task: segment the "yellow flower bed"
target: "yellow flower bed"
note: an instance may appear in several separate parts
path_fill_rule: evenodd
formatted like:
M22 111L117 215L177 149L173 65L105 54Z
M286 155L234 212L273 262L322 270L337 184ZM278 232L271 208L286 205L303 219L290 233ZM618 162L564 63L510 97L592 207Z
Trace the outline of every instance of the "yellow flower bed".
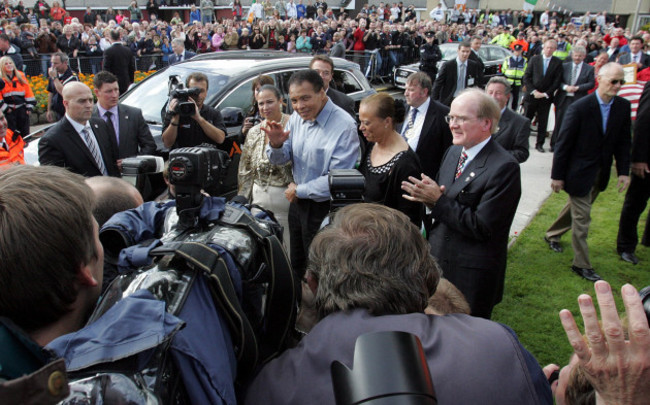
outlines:
M34 93L37 102L35 110L38 114L43 113L47 110L48 94L47 90L48 80L45 76L41 75L36 76L29 76L28 79L30 86ZM78 75L80 80L92 89L93 89L93 84L94 74L86 74L80 73ZM143 80L156 71L135 71L135 84Z

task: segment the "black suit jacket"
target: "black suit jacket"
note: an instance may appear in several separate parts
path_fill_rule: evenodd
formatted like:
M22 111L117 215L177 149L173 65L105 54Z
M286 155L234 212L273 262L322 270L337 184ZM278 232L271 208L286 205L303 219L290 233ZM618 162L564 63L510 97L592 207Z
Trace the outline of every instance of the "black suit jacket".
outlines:
M124 46L122 43L116 42L104 51L104 70L108 71L114 74L118 79L120 94L125 93L128 89L129 85L134 82L135 66L135 59L133 54L129 48Z
M115 137L111 136L113 143L113 148L118 150L118 159L140 155L150 155L155 153L157 148L149 128L145 121L141 110L137 108L125 105L118 105L119 127L119 148ZM99 115L96 105L93 111L93 117L103 119Z
M454 181L457 164L462 150L461 146L454 145L447 150L438 176L438 183L446 187L445 193L431 210L434 222L429 239L432 254L437 258L445 277L462 291L472 308L472 315L485 317L502 298L506 264L508 235L521 194L520 168L516 160L494 140L490 140L479 153L465 168L461 176Z
M102 175L90 151L70 122L64 116L58 123L49 129L39 142L39 161L41 165L53 165L67 168L71 171L87 177L98 176ZM108 175L120 178L120 173L117 166L117 154L112 145L111 138L112 132L102 119L91 118L90 123L93 133L98 143Z
M432 92L432 99L440 102L445 105L449 106L453 100L457 86L458 68L456 58L443 63L443 64L434 82ZM478 63L468 58L466 72L465 87L480 87L483 83L483 73Z
M523 80L523 84L526 88L525 98L532 99L531 92L534 90L545 93L549 96L548 102L553 101L553 96L555 92L560 86L562 79L562 62L559 58L552 56L547 69L546 75L544 75L544 66L543 55L539 54L531 58L524 73Z
M474 61L478 63L480 68L481 72L484 72L484 67L485 69L484 63L478 54L472 50L469 55L469 59Z
M634 129L634 137L632 145L632 152L631 161L637 163L650 163L650 81L645 86L641 97L639 101Z
M616 96L611 107L606 129L603 133L602 122L602 116L596 93L591 94L571 104L564 116L553 156L552 179L564 181L564 189L570 195L579 197L586 196L594 185L602 191L607 187L610 175L613 156L615 156L618 175L629 175L631 136L631 109L630 102L622 97Z
M168 61L169 61L169 65L172 65L179 62L179 57L174 53L169 56ZM184 55L184 60L188 60L196 56L196 54L190 51L185 50Z
M357 119L355 111L355 103L353 99L348 96L344 93L330 87L329 87L326 93L333 103L341 108L347 112L356 121Z
M449 107L430 99L430 103L425 116L417 146L415 151L419 158L423 173L434 180L437 176L444 154L452 143L452 135L449 126L445 121L444 117L449 114Z
M494 140L498 142L502 147L512 154L512 155L520 164L528 160L529 154L530 120L527 118L518 114L506 107L500 119L497 132L493 136Z
M587 95L589 90L591 90L595 85L594 67L587 64L583 63L578 77L575 84L580 88L576 93L575 91L572 101L575 101ZM571 76L574 64L571 62L567 62L562 64L563 74L562 82L555 97L555 102L556 106L561 106L563 101L567 98L567 92L563 89L564 85L571 85Z
M631 54L626 52L619 57L618 63L624 65L628 64L632 62L632 56ZM645 54L642 50L641 53L641 58L640 63L643 65L642 68L643 69L647 68L650 64L650 55Z

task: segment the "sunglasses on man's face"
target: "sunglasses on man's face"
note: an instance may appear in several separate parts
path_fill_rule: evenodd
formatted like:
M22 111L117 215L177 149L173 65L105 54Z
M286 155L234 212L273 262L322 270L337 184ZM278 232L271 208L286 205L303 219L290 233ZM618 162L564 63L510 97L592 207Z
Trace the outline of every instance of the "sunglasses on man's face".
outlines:
M625 84L625 80L623 79L612 79L614 80L610 80L610 82L612 85L616 85L618 84L623 85Z

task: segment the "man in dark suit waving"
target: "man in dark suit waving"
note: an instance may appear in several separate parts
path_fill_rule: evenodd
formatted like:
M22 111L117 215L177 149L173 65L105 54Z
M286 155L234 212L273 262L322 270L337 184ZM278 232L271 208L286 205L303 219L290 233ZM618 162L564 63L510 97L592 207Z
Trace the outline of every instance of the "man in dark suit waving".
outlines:
M431 211L434 222L429 238L432 254L437 258L446 278L460 289L468 300L473 316L490 318L493 307L502 299L506 265L508 236L521 194L520 168L516 160L492 138L500 118L499 105L491 98L479 90L467 90L459 95L452 103L448 117L454 145L447 150L436 181L423 174L421 181L411 177L409 182L403 182L402 188L407 194L403 196L409 200L424 202Z
M569 106L574 102L587 95L589 90L593 89L595 85L594 67L583 62L586 56L586 49L581 46L574 46L571 51L571 62L567 62L562 65L563 71L563 76L562 83L555 97L556 114L555 125L551 140L551 151L553 151L561 125L564 119L564 115Z
M543 145L547 134L548 118L549 113L555 91L559 88L562 80L562 62L559 58L552 56L557 48L557 41L550 39L545 42L542 50L542 54L533 56L529 61L523 77L523 85L527 88L524 96L525 116L532 120L537 113L537 127L538 125L536 147L537 151L544 152Z
M96 74L93 81L95 93L98 102L93 111L93 117L102 118L114 132L112 138L114 148L118 151L118 164L123 158L141 155L153 154L156 150L156 145L140 109L126 105L119 105L119 90L117 78L109 72L101 71Z
M448 107L430 98L432 82L428 74L424 72L418 72L408 77L404 94L406 101L410 108L407 112L406 119L402 126L400 133L407 141L410 147L415 151L419 158L423 173L430 177L436 179L444 153L452 143L452 134L444 118L450 112Z
M569 196L568 202L546 232L545 239L553 251L561 252L562 248L559 242L562 235L571 229L574 254L572 270L582 277L595 282L601 278L594 270L590 262L587 241L590 219L591 206L600 192L606 189L609 180L613 157L615 157L618 176L618 188L620 193L628 187L630 180L629 176L631 137L631 103L617 94L625 80L622 66L612 62L601 67L598 76L599 87L596 92L573 103L567 111L559 134L553 159L551 188L556 192L565 190Z
M516 113L507 107L511 96L511 86L507 79L501 76L495 76L490 79L486 87L486 93L496 101L501 109L501 116L498 125L497 131L493 136L494 140L498 142L502 147L512 154L515 159L520 163L524 162L528 159L529 155L530 120Z
M463 89L471 87L479 87L483 85L483 73L478 63L468 58L471 52L470 43L466 42L459 43L457 58L448 61L443 64L433 86L432 95L433 99L440 102L445 105L449 106L453 100Z
M70 82L63 89L63 101L66 111L65 116L42 137L39 143L39 161L41 165L52 165L66 167L71 171L87 177L107 175L119 177L120 173L117 166L117 153L112 146L110 129L103 120L96 118L91 118L93 107L93 96L91 90L84 84L80 82Z
M135 68L135 57L129 48L124 46L121 42L118 29L110 32L111 40L111 46L104 51L103 65L105 70L112 73L118 78L120 94L123 94L127 91L130 84L134 82Z

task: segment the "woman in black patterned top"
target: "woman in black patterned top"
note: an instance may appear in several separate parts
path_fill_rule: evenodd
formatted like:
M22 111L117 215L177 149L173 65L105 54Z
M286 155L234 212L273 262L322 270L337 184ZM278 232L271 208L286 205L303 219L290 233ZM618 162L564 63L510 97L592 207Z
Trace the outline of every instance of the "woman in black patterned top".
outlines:
M365 98L361 103L359 112L360 122L360 129L369 143L365 156L361 159L360 172L365 176L365 184L364 201L369 202L379 203L398 210L407 215L416 226L421 227L424 214L424 206L420 203L412 202L402 198L401 182L405 180L410 176L419 177L422 171L417 155L395 129L395 124L404 121L405 108L401 102L397 102L389 95L385 93L378 93Z

